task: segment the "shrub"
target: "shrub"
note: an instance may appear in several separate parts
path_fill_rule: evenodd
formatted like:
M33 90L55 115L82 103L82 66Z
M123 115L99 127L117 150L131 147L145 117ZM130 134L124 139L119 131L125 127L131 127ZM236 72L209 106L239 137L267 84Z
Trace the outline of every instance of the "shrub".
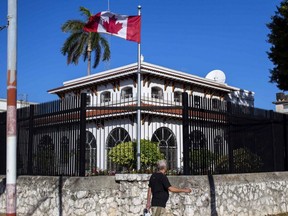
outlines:
M194 149L191 151L192 169L192 173L195 174L207 174L208 172L208 171L213 163L215 158L215 154L210 151L211 150L205 149Z
M245 148L241 148L233 150L233 151L234 173L249 172L255 172L260 171L263 165L261 158L256 154L252 153L249 149ZM229 170L229 157L230 156L226 155L221 158L220 159L216 165L216 172L220 172L218 173L224 172Z
M112 161L114 163L127 168L129 170L131 170L136 167L136 161L137 143L135 142L124 142L126 143L121 143L114 147L109 151L109 157ZM141 169L146 169L156 164L157 161L164 158L163 154L160 151L157 144L157 143L150 142L152 141L142 139L140 142L141 160Z

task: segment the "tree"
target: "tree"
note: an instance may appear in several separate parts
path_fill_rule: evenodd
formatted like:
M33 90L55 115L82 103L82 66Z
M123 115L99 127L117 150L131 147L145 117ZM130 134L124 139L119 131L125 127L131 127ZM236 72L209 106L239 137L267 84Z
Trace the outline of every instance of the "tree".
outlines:
M77 66L80 56L83 56L84 61L88 60L87 75L91 75L91 52L94 51L94 59L93 68L96 68L98 65L102 55L102 61L108 61L110 58L110 50L109 45L107 40L99 34L94 32L86 32L82 30L84 26L92 15L90 11L86 8L80 6L80 11L86 19L85 21L79 20L69 20L63 24L61 28L63 32L71 34L65 41L61 50L62 53L65 57L67 54L67 64L73 63Z
M109 157L112 161L112 162L127 168L129 170L131 170L136 164L136 149L137 143L135 142L124 142L126 143L121 143L114 147L109 151ZM147 167L155 165L157 161L164 158L163 154L161 153L157 144L157 143L150 142L152 141L142 139L140 142L141 160L142 169L146 169Z
M269 59L273 62L274 68L270 70L270 82L277 83L277 87L282 90L288 90L288 0L283 0L275 13L275 15L271 17L271 22L266 25L272 31L268 35L268 42L272 45L268 54Z

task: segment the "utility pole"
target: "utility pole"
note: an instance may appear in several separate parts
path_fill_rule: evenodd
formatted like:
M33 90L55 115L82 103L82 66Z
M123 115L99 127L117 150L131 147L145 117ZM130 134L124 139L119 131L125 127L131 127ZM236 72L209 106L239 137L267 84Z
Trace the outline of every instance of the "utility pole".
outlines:
M8 0L8 17L7 15L9 25L8 27L7 42L8 40L7 51L7 121L6 132L7 130L6 139L7 144L6 161L6 179L7 177L6 186L6 216L16 216L16 171L17 165L16 161L17 153L17 106L17 66L17 4L17 0Z

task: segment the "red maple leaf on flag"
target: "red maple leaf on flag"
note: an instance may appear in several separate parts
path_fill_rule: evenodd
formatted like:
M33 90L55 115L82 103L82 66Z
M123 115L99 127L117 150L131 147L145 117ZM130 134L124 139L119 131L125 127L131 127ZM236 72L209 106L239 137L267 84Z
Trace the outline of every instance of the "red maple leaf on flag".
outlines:
M119 23L116 23L117 21L116 17L115 16L115 15L111 17L109 17L109 22L105 21L104 20L103 26L106 30L108 32L114 34L118 34L119 31L123 28L122 26L123 24L118 22Z

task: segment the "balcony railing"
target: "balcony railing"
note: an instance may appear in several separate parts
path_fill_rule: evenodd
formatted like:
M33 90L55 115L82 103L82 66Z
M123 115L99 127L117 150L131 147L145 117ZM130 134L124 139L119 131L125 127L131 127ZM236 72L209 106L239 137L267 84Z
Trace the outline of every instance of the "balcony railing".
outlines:
M159 94L151 94L151 97L157 99L163 99L163 95Z

